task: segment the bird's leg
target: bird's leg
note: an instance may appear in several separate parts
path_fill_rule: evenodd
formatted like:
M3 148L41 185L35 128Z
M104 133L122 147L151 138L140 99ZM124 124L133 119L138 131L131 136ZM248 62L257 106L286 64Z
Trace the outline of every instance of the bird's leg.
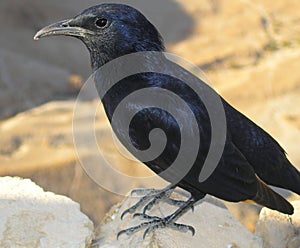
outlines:
M143 209L143 214L144 214L148 211L153 208L153 206L157 205L159 201L168 201L165 199L170 199L170 195L171 195L174 189L168 189L170 190L163 191L153 197L153 198Z
M141 217L145 219L150 221L142 223L140 225L123 230L118 233L117 237L118 239L120 235L124 234L130 235L139 231L143 229L144 228L146 228L146 232L145 230L143 237L144 239L148 234L157 229L162 228L169 227L184 232L191 231L194 236L195 230L192 226L191 226L175 223L176 218L177 219L184 214L187 210L191 208L196 201L193 197L191 197L183 204L172 214L164 218L162 218L155 216L149 216L145 214L135 214L135 217Z
M176 206L180 207L180 206L184 205L185 201L177 200L171 198L171 195L173 191L173 189L170 189L170 190L162 192L154 197L143 209L143 214L146 214L147 211L149 211L156 205L161 201L168 203L169 205ZM193 206L192 207L193 209Z
M146 195L141 198L137 203L128 209L123 212L121 216L121 218L122 220L124 216L129 213L131 214L133 213L145 203L151 199L151 198L155 198L148 204L151 204L152 203L151 209L164 195L168 195L168 197L170 196L175 187L174 185L171 185L161 190L149 189L141 189L133 190L131 193L131 195L136 194L141 194L146 193ZM145 211L143 212L147 211L148 207ZM152 202L155 200L155 202L153 203ZM147 204L145 208L148 206Z
M146 214L146 212L151 210L153 206L154 206L160 201L162 201L168 203L169 205L179 207L185 204L185 201L177 200L171 198L172 191L167 191L162 194L155 196L153 200L148 203L143 209L143 214ZM194 212L194 206L191 206L191 207Z

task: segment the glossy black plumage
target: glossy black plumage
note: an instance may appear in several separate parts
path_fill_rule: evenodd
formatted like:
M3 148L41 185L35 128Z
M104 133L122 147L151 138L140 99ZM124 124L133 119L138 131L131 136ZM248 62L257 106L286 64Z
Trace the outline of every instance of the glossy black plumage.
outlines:
M235 109L224 100L223 101L227 122L227 132L225 148L221 159L215 171L207 181L199 183L198 178L209 148L211 137L211 123L206 109L202 101L189 87L179 80L168 76L155 73L144 73L123 79L110 90L102 99L107 115L110 120L115 109L126 96L139 89L150 87L168 89L182 98L189 105L196 117L200 129L201 146L195 163L190 171L177 185L191 193L195 200L201 199L205 194L210 194L225 200L236 202L251 199L260 204L287 214L293 214L293 207L282 197L266 185L268 184L291 190L300 195L300 173L288 160L284 151L272 137L246 117ZM79 27L90 32L80 31L77 35L67 34L81 39L86 45L91 55L91 62L93 71L112 60L126 54L144 51L164 51L164 46L161 37L156 29L140 12L129 6L117 4L104 4L90 8L67 23L71 27ZM178 125L173 117L164 111L157 108L150 108L142 111L133 118L130 127L130 136L135 147L142 150L148 148L150 144L148 138L149 132L154 128L160 128L164 130L168 138L167 146L160 156L154 160L145 164L155 172L158 173L167 168L175 159L180 148L180 136ZM107 27L101 28L97 27L95 23L100 18L106 18L109 23ZM123 130L115 129L117 136L124 142ZM101 82L98 77L97 88L101 93ZM46 30L36 36L38 37L46 36ZM135 102L131 106L139 103Z

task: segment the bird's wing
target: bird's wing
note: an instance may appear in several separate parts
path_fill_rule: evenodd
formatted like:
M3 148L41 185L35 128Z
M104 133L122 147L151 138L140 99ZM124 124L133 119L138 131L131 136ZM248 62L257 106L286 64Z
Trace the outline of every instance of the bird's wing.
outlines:
M280 187L291 190L299 194L300 194L300 172L289 162L283 149L274 138L253 122L224 101L224 105L226 113L228 129L232 132L232 142L237 146L254 169L255 173L265 182L271 185Z
M251 199L256 195L257 191L257 178L253 169L241 152L238 149L228 138L224 150L223 155L216 169L210 177L204 182L198 185L199 188L208 193L222 199L235 202L244 200Z
M223 159L217 169L208 181L209 184L208 189L208 193L225 200L233 201L252 200L259 204L284 213L289 214L293 214L293 208L291 204L281 196L275 192L257 177L254 170L247 160L235 145L232 143L227 144L224 153Z

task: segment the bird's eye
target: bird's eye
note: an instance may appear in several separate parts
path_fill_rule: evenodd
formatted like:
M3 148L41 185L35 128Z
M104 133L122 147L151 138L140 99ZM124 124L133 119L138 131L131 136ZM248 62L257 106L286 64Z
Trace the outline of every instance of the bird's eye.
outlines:
M107 26L108 22L108 20L104 18L101 18L96 21L96 25L101 28L103 28Z

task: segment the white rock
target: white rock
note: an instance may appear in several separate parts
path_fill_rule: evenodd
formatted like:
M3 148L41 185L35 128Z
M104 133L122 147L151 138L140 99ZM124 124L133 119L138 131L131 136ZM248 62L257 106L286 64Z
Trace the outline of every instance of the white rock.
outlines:
M132 219L132 215L127 216L121 221L120 216L124 210L130 207L136 202L138 198L127 198L124 202L114 207L104 220L102 226L99 227L97 237L99 247L128 247L132 248L139 247L150 247L154 248L162 247L166 248L181 247L189 248L200 247L218 248L221 247L247 248L262 247L262 242L260 238L257 238L252 234L240 223L234 218L220 201L211 202L212 198L208 198L195 206L194 213L190 210L176 222L191 225L195 228L196 232L194 236L189 233L184 233L167 228L157 230L147 236L145 240L142 238L144 230L129 236L125 234L121 235L118 240L116 239L117 233L121 230L140 224L143 221L136 219ZM164 203L161 203L152 209L149 215L162 216L166 216L173 212L174 208ZM180 197L176 193L176 198Z
M291 216L279 213L279 212L271 210L267 208L263 208L260 214L255 233L256 235L263 238L264 246L266 248L300 248L300 201L294 201L292 203L294 207L294 214Z
M91 243L93 236L93 224L84 214L80 212L80 208L79 204L64 196L60 196L50 192L45 192L38 186L28 179L24 180L17 178L5 177L0 179L0 247L63 247L78 248L85 247Z

